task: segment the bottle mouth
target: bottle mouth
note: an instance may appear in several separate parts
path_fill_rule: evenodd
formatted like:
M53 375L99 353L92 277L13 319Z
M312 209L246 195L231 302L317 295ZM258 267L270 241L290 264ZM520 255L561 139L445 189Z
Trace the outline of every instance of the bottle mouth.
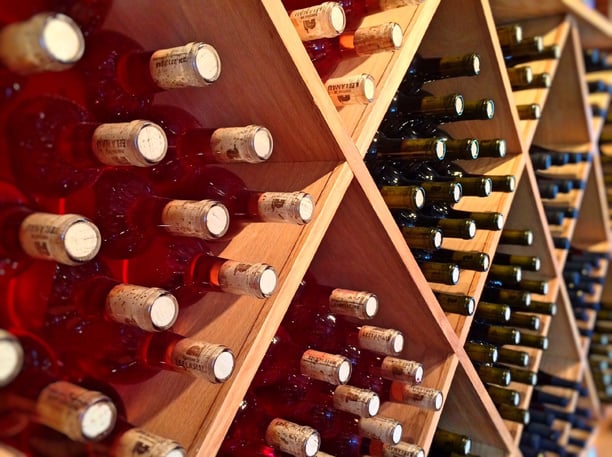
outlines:
M61 217L66 218L67 227L63 234L63 243L68 259L64 259L65 263L69 265L73 265L88 261L94 258L98 253L101 246L101 235L97 227L90 221L77 215L67 214Z
M11 334L1 329L0 330L0 387L7 385L15 379L21 371L23 364L23 351L18 339Z
M235 364L235 359L234 355L231 350L227 348L223 348L219 354L215 358L213 366L213 374L215 381L219 383L224 382L231 376L234 370Z
M55 62L67 65L72 65L81 59L85 49L85 40L77 24L69 17L63 14L50 14L46 19L43 28L40 42L49 55Z

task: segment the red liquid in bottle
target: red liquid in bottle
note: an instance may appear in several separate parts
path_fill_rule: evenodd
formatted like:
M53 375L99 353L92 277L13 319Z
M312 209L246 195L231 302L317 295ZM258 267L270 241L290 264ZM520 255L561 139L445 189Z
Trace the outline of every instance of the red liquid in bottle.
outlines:
M123 261L115 273L123 282L152 287L161 287L173 293L183 308L196 302L208 292L223 292L265 298L272 294L276 287L276 274L273 268L263 263L243 263L215 256L204 241L195 238L181 237L157 237L145 252L128 260Z
M108 383L132 384L142 382L163 370L176 372L205 378L212 382L224 382L233 372L233 356L227 348L187 338L168 331L160 332L148 332L137 328L99 320L95 321L87 321L80 318L75 318L47 329L49 341L57 348L68 371L81 374Z
M87 44L87 53L81 61L79 66L84 75L87 86L88 106L100 120L127 120L139 116L151 103L155 94L168 88L189 85L206 85L214 81L219 76L220 66L216 53L212 47L201 44L194 44L185 54L170 56L164 52L162 57L154 51L144 51L139 43L124 35L114 31L104 30L91 35ZM155 78L153 72L162 71L179 66L182 70L189 69L190 63L192 74L187 75L181 71L181 76L189 78L189 82L185 83L183 78L176 78L163 81ZM202 67L193 53L198 53L204 48L207 54L205 63ZM151 62L154 56L161 61Z

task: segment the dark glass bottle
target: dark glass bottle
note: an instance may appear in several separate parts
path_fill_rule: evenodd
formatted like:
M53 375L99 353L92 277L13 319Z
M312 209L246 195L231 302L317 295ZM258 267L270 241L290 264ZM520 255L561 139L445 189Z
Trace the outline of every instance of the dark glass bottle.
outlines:
M477 76L480 72L480 58L478 54L472 53L455 56L429 57L424 57L417 53L414 57L399 87L400 91L406 94L413 94L420 90L425 83L443 79L468 76Z
M523 270L528 271L539 271L541 267L541 258L537 256L515 254L511 254L500 252L496 252L493 258L493 264L506 265L515 265L520 266Z
M447 176L460 177L469 177L482 180L482 186L486 186L484 179L488 180L491 184L489 192L481 188L480 192L469 193L465 190L467 187L464 183L464 181L460 181L464 189L464 195L488 196L490 192L513 192L516 186L516 178L512 175L485 175L469 173L454 162L450 161L446 161L436 166L436 170L441 174Z
M482 364L492 364L498 362L498 348L494 345L488 343L469 340L465 343L464 348L468 356L472 362Z
M486 230L493 230L495 231L502 230L504 222L504 217L502 213L496 212L486 212L459 210L452 208L449 202L435 202L432 204L427 204L429 202L426 195L426 205L422 208L422 213L441 217L454 218L468 218L474 220L477 229Z
M466 435L438 427L435 431L432 441L430 452L432 456L441 455L446 455L449 453L456 453L459 455L470 455L472 442L471 439Z
M521 24L508 24L504 25L496 26L497 37L502 48L505 48L509 46L515 45L521 42L523 38L523 30Z
M534 89L549 89L552 83L552 78L550 73L544 72L534 74L531 82L525 84L519 85L515 85L512 87L513 91L518 91Z
M434 294L438 300L442 308L445 312L469 316L473 314L476 307L475 301L473 297L463 294L442 292L434 290Z
M470 329L470 338L477 341L487 342L496 345L503 345L507 344L514 345L521 344L521 334L518 330L506 327L482 323L483 322L473 322L473 323Z
M400 209L392 211L395 220L400 227L436 227L442 231L443 236L451 238L470 239L474 238L476 231L476 226L474 221L470 219L450 219L439 218L422 214L417 211L413 211Z
M119 120L130 120L140 115L151 103L155 93L162 91L185 87L200 87L209 85L219 78L221 67L219 56L213 46L200 42L193 42L177 47L152 51L146 51L136 42L123 34L105 29L91 35L87 44L87 52L78 64L83 75L86 86L89 109L102 121Z
M445 249L439 249L435 251L429 251L414 249L412 249L412 253L418 261L425 262L433 261L436 262L456 263L459 268L464 269L483 272L488 270L490 261L488 254L478 251L464 251ZM446 235L446 231L442 227L444 235Z
M529 353L519 350L514 349L507 347L500 347L498 354L498 362L502 364L506 364L515 365L521 367L525 367L529 365L530 359Z
M389 137L383 132L378 130L369 147L365 157L366 163L376 160L388 160L392 161L413 160L421 160L438 161L443 160L446 156L446 142L438 138L417 138L414 136L394 137L396 138Z

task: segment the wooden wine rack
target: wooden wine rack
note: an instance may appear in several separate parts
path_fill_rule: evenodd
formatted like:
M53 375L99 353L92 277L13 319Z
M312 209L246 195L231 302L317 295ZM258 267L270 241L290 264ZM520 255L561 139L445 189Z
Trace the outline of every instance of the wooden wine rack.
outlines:
M371 105L334 108L292 25L280 0L200 0L116 0L105 27L126 33L151 50L197 40L215 45L222 59L222 75L211 87L159 94L156 103L183 106L209 128L256 123L269 127L274 138L274 154L268 163L254 165L227 165L253 189L304 190L314 195L317 210L311 223L300 228L276 224L251 224L230 242L214 245L215 253L229 258L270 263L280 272L278 292L266 300L210 294L180 315L174 331L230 346L238 357L234 377L220 386L164 372L141 384L117 387L126 403L129 421L180 441L192 456L215 456L250 382L307 269L328 285L374 291L380 298L381 310L374 322L403 330L407 343L402 356L423 362L425 373L423 384L443 390L446 405L438 413L387 402L381 412L403 420L404 438L428 449L437 425L468 434L474 442L472 453L489 456L519 455L520 427L502 419L463 349L472 318L443 313L431 287L480 296L487 274L464 272L459 285L451 287L427 283L364 164L363 156L415 52L428 56L478 52L483 63L480 76L436 82L429 87L433 93L460 92L468 99L491 97L495 103L494 120L462 122L447 127L451 135L506 139L509 154L503 159L485 159L463 164L471 172L515 175L519 181L515 193L496 193L485 199L463 198L458 208L499 211L505 215L507 228L532 228L536 242L529 248L505 248L507 252L531 253L543 259L540 276L550 280L550 293L542 299L558 303L558 315L544 320L541 333L548 335L552 346L546 351L534 351L531 369L543 368L575 381L590 377L584 355L589 342L581 341L561 273L566 255L554 249L528 153L531 144L594 151L600 128L591 117L582 57L582 46L612 47L611 24L569 0L524 1L476 0L434 0L368 16L365 23L398 22L404 31L404 45L397 52L343 61L332 76L368 72L377 79L377 98ZM563 49L560 60L534 63L534 70L551 72L553 87L512 93L495 26L518 20L528 34L543 34L546 44L556 43ZM587 189L572 196L574 204L581 206L580 218L563 232L582 248L610 252L610 237L603 182L595 152L593 162L573 172L588 180ZM473 241L445 240L444 248L481 250L493 256L501 233L481 230ZM540 121L519 121L516 104L536 102L544 108ZM512 385L523 392L523 407L527 407L532 390ZM598 410L595 397L589 405Z

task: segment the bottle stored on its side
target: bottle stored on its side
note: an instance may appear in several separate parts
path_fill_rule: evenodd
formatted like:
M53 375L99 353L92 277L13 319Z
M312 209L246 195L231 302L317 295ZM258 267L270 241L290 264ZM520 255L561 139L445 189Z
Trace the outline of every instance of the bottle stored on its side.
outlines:
M300 39L305 42L319 39L336 37L345 30L346 24L346 16L341 4L337 2L318 2L284 2L285 7L289 10L288 15Z
M352 58L372 55L379 52L394 51L400 48L403 40L402 30L398 23L391 22L366 27L361 27L356 30L345 32L334 38L329 38L310 41L304 44L310 58L322 79L327 79L342 60Z
M74 441L84 442L101 440L111 432L115 424L117 411L111 399L102 393L84 388L66 380L62 373L62 365L56 353L51 348L49 344L36 335L28 332L12 331L10 340L11 344L3 344L0 348L3 360L13 364L14 371L19 373L0 392L2 403L6 408L26 415L29 419L47 426L67 436ZM18 346L21 350L15 351Z
M476 307L475 301L473 297L464 294L443 292L434 290L434 294L443 310L448 313L458 314L468 316L472 315Z
M89 109L102 121L120 120L125 121L138 117L151 103L156 92L186 87L199 87L208 86L219 78L221 67L221 61L215 48L203 42L191 42L182 46L152 51L146 51L135 41L119 32L104 30L91 35L86 53L79 63L86 85Z
M77 315L89 319L103 319L141 328L147 331L159 331L166 330L174 324L178 315L178 303L174 296L163 289L126 284L112 278L109 272L101 262L95 260L79 266L67 266L51 262L35 261L26 269L12 279L8 286L11 291L4 299L7 309L0 311L0 325L5 324L10 326L38 331L46 324L52 324L73 315Z
M6 128L11 134L7 137L13 172L20 186L29 192L44 196L63 197L97 179L104 167L111 166L149 167L164 159L167 148L167 139L163 130L157 125L147 120L133 120L129 122L103 124L95 121L90 113L68 99L48 95L26 99L12 110Z
M172 371L206 380L211 383L224 383L234 371L234 355L229 348L221 344L212 343L194 338L187 338L169 331L159 332L148 332L138 328L100 320L90 321L75 317L47 328L48 341L56 347L69 372L84 373L93 378L111 383L132 384L141 382L161 371Z
M25 268L32 258L55 261L67 265L78 265L91 260L98 254L101 244L101 235L97 227L89 220L81 215L73 214L66 214L62 215L35 211L33 206L16 187L5 181L0 181L0 263L4 277L10 277Z

